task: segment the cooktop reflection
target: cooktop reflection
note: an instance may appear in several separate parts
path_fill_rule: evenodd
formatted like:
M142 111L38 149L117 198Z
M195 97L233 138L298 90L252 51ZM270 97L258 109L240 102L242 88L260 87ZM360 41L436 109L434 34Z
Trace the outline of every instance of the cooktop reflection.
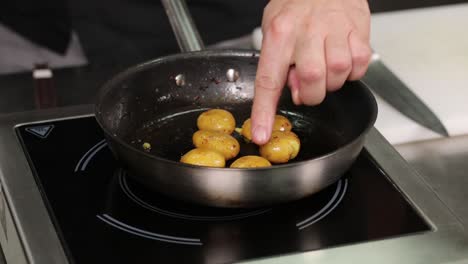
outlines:
M279 206L249 210L210 208L177 201L149 191L145 187L133 181L114 159L93 116L22 126L17 130L51 217L71 263L229 263L308 251L410 234L430 230L428 226L390 181L368 153L364 149L352 167L340 181L317 194L299 201Z

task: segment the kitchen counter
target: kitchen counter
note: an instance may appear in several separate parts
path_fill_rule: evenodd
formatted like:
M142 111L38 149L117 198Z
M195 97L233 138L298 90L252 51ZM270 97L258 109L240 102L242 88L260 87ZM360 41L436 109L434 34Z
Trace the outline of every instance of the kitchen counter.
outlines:
M433 190L442 202L447 205L468 230L468 207L466 204L468 200L468 135L439 139L403 144L395 146L398 151L417 171L424 180Z
M372 23L371 44L381 61L423 101L427 104L443 123L451 136L468 134L468 105L466 101L468 97L468 90L466 85L468 81L468 34L466 34L466 25L468 25L468 3L461 4L384 13L372 16ZM379 114L376 126L392 144L398 144L420 140L439 138L439 135L423 127L404 116L376 95L379 105Z

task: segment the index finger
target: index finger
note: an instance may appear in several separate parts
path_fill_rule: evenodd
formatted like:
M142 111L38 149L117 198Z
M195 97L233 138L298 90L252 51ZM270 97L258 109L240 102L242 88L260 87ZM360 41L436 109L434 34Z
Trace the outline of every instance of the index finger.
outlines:
M258 67L255 82L255 92L251 116L252 128L252 138L253 142L259 145L265 144L270 138L278 101L287 78L288 71L290 66L294 45L293 31L294 27L292 20L279 15L273 19L271 23L265 31L264 34Z

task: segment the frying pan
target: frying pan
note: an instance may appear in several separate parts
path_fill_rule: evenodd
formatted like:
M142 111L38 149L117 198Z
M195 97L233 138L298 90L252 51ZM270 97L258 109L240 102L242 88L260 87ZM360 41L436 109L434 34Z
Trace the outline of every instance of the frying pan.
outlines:
M360 81L346 82L340 91L327 94L324 102L317 106L295 106L287 89L283 89L278 106L278 113L288 117L293 125L293 131L301 138L301 149L297 157L286 164L280 164L265 168L243 169L200 167L179 162L181 155L194 148L191 140L196 128L196 119L201 112L213 108L221 108L229 111L235 116L238 128L249 117L254 93L254 83L259 55L258 51L240 50L205 50L191 18L183 1L162 0L177 38L182 53L162 57L132 67L118 74L104 84L98 95L95 110L95 117L103 131L111 151L122 166L127 169L131 178L143 184L149 189L166 195L172 198L207 206L238 208L248 208L270 206L300 199L313 194L336 182L352 164L362 149L366 134L374 124L377 114L376 101L369 89ZM246 143L234 133L242 147L238 157L249 154L258 154L258 146ZM152 144L149 152L141 148L144 141Z

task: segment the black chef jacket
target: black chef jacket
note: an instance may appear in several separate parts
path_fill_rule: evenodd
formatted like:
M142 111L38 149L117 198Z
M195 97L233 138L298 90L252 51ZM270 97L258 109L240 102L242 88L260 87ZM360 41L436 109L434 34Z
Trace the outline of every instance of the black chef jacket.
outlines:
M67 50L72 29L77 33L88 60L104 65L130 64L173 53L179 52L177 43L160 0L20 0L10 1L0 2L0 23L39 45L62 54ZM218 41L238 37L251 32L253 28L260 25L263 11L268 0L186 0L186 1L204 42L208 45Z

